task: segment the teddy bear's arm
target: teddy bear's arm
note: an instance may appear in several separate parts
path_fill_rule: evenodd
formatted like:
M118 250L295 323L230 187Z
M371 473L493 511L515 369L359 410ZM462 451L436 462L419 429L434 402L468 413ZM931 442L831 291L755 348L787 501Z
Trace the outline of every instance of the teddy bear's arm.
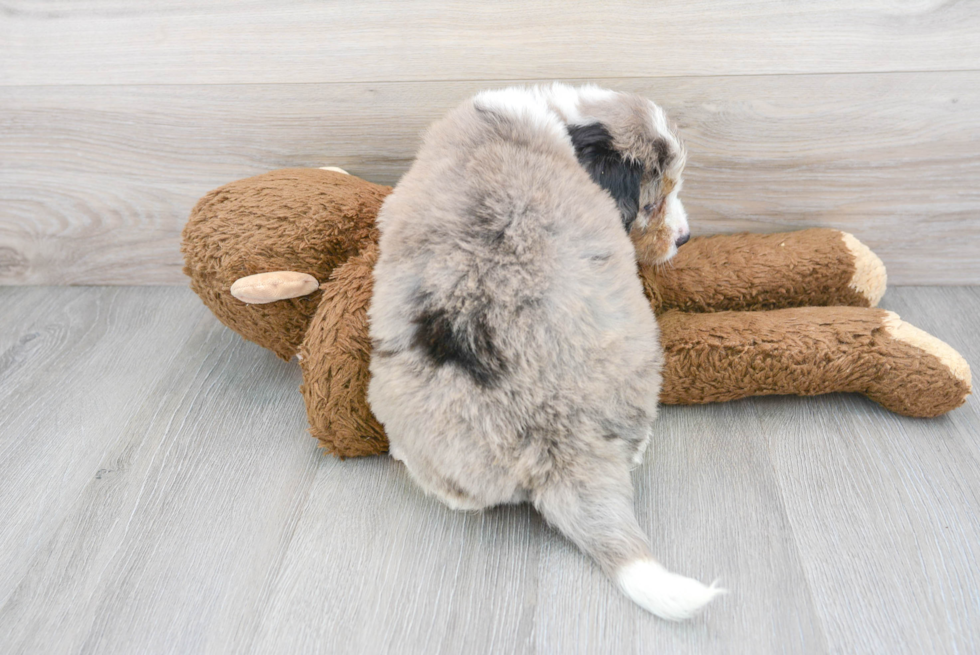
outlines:
M678 254L663 267L641 267L641 275L657 314L674 309L691 312L730 310L762 310L806 306L830 306L837 305L874 307L885 291L886 279L884 266L878 257L852 235L837 230L816 228L788 233L719 235L695 238L679 249Z
M369 335L367 314L373 287L372 271L377 259L377 245L371 242L361 252L333 271L329 280L321 286L322 296L318 309L307 330L299 352L304 381L301 390L305 400L311 433L326 450L341 457L373 455L388 451L388 442L382 427L373 415L367 402L371 345Z
M965 360L947 344L899 319L895 313L877 309L852 307L807 307L758 312L685 313L671 310L658 318L665 355L661 401L666 404L694 404L725 401L756 395L790 394L813 395L834 392L859 392L897 413L920 417L938 416L962 404L971 390L970 369Z

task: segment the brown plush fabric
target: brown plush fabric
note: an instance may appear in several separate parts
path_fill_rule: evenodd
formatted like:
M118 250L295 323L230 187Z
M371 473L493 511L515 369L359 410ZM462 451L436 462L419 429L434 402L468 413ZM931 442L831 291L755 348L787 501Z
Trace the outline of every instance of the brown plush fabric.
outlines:
M937 357L891 336L883 327L887 311L852 307L807 307L760 312L721 312L704 314L669 311L658 318L666 360L660 401L669 404L691 404L727 401L750 396L779 394L814 395L835 392L855 392L864 394L892 411L909 416L934 417L960 406L970 391L969 385L955 376Z
M233 182L210 192L197 203L183 231L184 272L191 278L191 287L223 323L251 341L270 349L285 360L297 352L310 320L319 306L321 293L263 305L247 305L231 296L229 289L236 279L258 273L287 270L310 274L322 284L334 269L367 244L377 242L378 234L373 222L383 200L392 189L339 173L315 169L284 169Z
M870 304L867 298L849 287L855 272L855 259L844 243L843 233L836 230L816 228L787 233L718 235L692 238L666 266L641 268L641 276L657 315L673 309L689 312L721 311L726 310L753 311L805 306L824 306L841 305L866 307Z
M898 331L883 328L886 312L867 308L869 297L854 290L855 256L844 240L859 244L873 297L884 291L884 269L879 260L856 240L835 230L814 229L785 234L716 236L691 239L668 267L658 270L643 268L640 272L660 324L666 360L661 401L670 404L705 403L766 394L818 394L841 390L863 393L894 411L913 416L935 416L960 405L969 391L969 366L949 347L909 326ZM342 457L385 453L388 441L366 402L370 348L366 314L373 284L372 269L377 256L375 218L389 189L347 175L315 169L285 169L228 184L208 194L195 207L183 234L183 250L192 288L221 321L246 338L273 350L285 359L300 351L304 394L311 431L327 451ZM232 282L247 275L284 270L310 274L320 282L320 289L305 297L248 306L230 295ZM854 307L806 307L802 305L850 305Z
M377 244L371 244L359 254L335 270L329 282L322 286L323 298L300 349L300 362L304 375L304 383L301 388L306 404L311 433L327 451L342 457L378 454L387 450L388 443L382 427L369 408L366 397L369 378L370 344L367 315L373 287L372 271L377 258Z

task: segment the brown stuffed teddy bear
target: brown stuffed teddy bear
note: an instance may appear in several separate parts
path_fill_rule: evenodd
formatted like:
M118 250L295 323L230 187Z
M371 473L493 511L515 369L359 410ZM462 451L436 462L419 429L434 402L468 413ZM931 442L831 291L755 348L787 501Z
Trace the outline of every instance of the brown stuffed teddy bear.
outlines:
M859 392L897 413L921 417L935 417L961 405L971 390L969 366L958 353L942 341L900 320L894 313L873 308L885 291L885 271L881 261L852 235L831 229L809 229L791 233L715 236L692 239L666 267L639 271L660 326L665 358L661 401L669 405L725 401L754 395ZM390 187L373 184L335 169L285 169L230 183L207 194L195 207L183 232L184 271L191 279L191 287L226 326L286 359L299 355L304 378L303 392L312 433L329 452L342 457L385 453L389 442L366 402L370 349L367 319L378 240L375 217Z

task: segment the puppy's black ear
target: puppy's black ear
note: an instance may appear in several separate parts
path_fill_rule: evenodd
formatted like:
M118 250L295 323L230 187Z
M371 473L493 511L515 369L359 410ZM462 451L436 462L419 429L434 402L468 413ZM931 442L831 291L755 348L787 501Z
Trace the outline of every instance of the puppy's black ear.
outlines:
M619 208L626 231L630 231L638 213L643 164L638 161L626 159L614 148L612 136L600 122L580 126L572 125L567 128L578 159L596 183L612 195Z

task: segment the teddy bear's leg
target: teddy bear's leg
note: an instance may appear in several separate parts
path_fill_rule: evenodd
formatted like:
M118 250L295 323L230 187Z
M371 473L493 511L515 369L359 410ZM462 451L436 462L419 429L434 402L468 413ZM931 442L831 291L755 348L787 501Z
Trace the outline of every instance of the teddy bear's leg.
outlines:
M966 361L946 343L900 320L895 313L877 309L848 307L808 307L759 312L685 313L671 310L659 317L665 362L661 401L667 404L691 404L726 401L749 396L779 394L814 395L832 392L859 392L900 414L921 417L935 417L960 406L971 391L970 369Z
M301 390L305 401L311 433L327 451L341 457L374 455L388 451L388 442L382 427L369 408L367 398L371 344L369 336L367 314L373 286L372 270L377 259L377 245L372 243L333 272L328 282L322 285L322 298L299 350L304 380Z
M874 253L850 234L833 229L808 229L789 233L720 235L694 238L665 266L641 268L641 275L657 314L673 309L690 312L730 310L760 310L807 306L875 306L885 292L886 278L884 265Z

